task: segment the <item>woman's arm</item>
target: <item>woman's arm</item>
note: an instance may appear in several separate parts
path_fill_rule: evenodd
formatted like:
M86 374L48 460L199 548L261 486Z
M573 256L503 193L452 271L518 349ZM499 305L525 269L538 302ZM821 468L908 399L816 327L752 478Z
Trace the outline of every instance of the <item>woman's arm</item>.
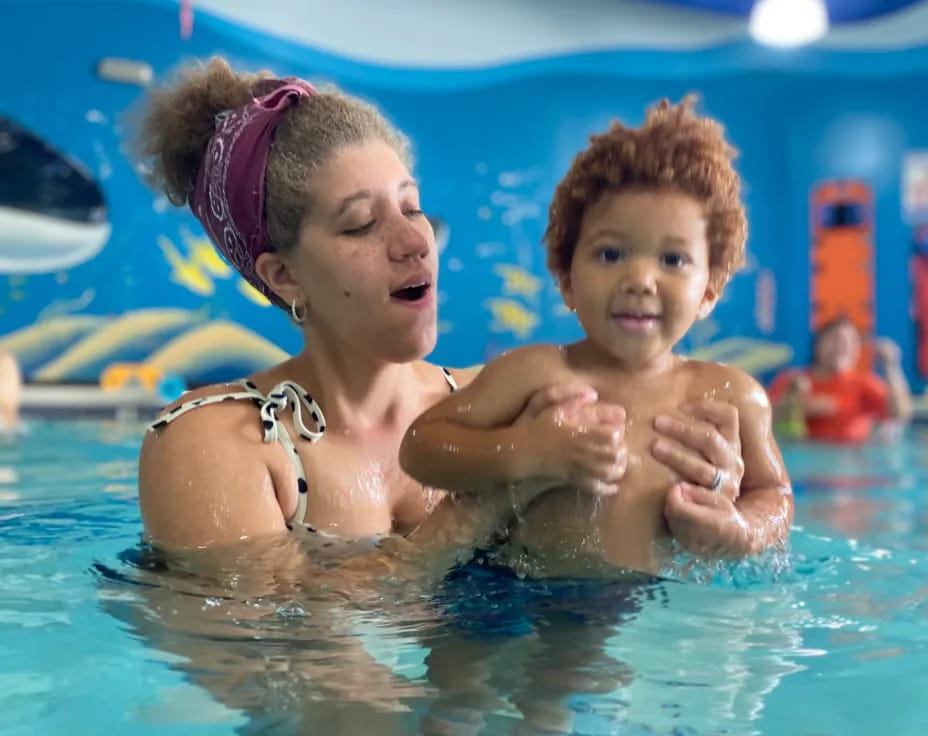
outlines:
M202 406L144 437L139 464L139 502L146 538L181 564L206 576L238 563L243 544L259 545L261 556L249 553L248 565L253 579L265 581L271 590L283 578L341 587L364 587L380 577L429 578L440 577L460 559L482 545L522 507L547 487L526 483L479 498L445 498L408 538L387 537L367 553L340 560L332 568L318 563L315 535L301 541L286 530L286 510L280 507L289 495L278 490L295 484L295 479L268 463L277 448L265 444L253 408L244 401ZM189 400L217 393L214 387L184 396ZM542 391L549 398L557 393Z
M286 531L285 519L275 492L275 481L266 461L267 454L253 408L243 402L230 402L213 406L203 406L178 418L159 431L149 431L143 441L139 463L139 503L146 537L156 546L173 550L225 546L247 539ZM205 389L203 396L216 392ZM184 398L197 398L195 393Z

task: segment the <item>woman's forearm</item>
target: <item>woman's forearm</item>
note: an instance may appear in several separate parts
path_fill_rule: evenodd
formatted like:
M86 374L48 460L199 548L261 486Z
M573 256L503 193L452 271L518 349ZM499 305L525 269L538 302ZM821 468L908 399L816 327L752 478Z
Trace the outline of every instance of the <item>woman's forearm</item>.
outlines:
M507 527L516 514L547 488L547 484L527 481L501 489L496 493L481 497L463 495L456 497L448 494L425 520L406 538L392 537L383 540L377 553L350 560L344 567L349 571L361 573L389 571L389 576L418 580L422 582L439 580L456 564L469 558L477 548L487 546L498 531Z

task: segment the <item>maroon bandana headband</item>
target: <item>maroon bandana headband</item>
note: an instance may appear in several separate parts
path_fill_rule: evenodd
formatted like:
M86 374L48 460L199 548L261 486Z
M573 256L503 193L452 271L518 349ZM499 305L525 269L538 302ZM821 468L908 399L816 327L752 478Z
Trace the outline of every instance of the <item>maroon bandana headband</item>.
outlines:
M259 255L272 249L267 233L265 213L265 174L269 152L277 125L286 110L303 98L315 94L315 89L307 82L294 78L264 80L261 85L278 84L270 93L254 99L243 107L224 112L217 116L216 128L206 148L198 174L195 188L189 200L190 206L216 247L249 283L273 302L280 304L280 300L259 277L255 269L255 262Z

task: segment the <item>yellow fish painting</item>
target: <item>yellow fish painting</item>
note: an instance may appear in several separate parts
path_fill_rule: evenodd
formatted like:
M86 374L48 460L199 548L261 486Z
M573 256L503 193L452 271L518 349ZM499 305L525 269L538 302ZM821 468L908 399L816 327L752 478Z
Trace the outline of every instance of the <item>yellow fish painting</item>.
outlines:
M188 228L181 228L181 237L189 254L189 261L198 266L207 273L215 277L226 279L233 276L233 270L221 257L207 237L203 236L196 236Z
M533 298L537 296L542 287L541 279L522 267L510 264L496 264L493 269L494 273L503 279L503 293Z
M485 301L485 306L490 310L493 317L493 322L490 326L490 330L496 332L511 332L521 339L527 339L538 325L539 320L536 314L529 310L521 303L512 299L500 298L491 298Z
M246 298L257 305L266 307L271 306L270 300L263 294L249 283L243 279L239 279L237 284L238 291Z
M215 285L213 279L206 273L199 266L192 258L184 256L169 238L158 235L157 242L171 268L171 280L192 292L201 296L211 296L215 291Z

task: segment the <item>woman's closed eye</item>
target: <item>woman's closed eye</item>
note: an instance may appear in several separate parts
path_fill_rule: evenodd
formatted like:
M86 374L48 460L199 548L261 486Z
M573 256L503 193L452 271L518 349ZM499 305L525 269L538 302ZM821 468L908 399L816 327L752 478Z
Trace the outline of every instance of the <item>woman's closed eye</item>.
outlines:
M371 220L361 225L342 230L342 235L353 236L362 236L371 232L377 224L377 218L372 218ZM415 219L424 216L424 212L420 209L416 207L408 207L403 210L403 215L409 219Z
M344 229L341 234L351 236L361 236L370 233L377 221L373 219L362 225L356 227Z

